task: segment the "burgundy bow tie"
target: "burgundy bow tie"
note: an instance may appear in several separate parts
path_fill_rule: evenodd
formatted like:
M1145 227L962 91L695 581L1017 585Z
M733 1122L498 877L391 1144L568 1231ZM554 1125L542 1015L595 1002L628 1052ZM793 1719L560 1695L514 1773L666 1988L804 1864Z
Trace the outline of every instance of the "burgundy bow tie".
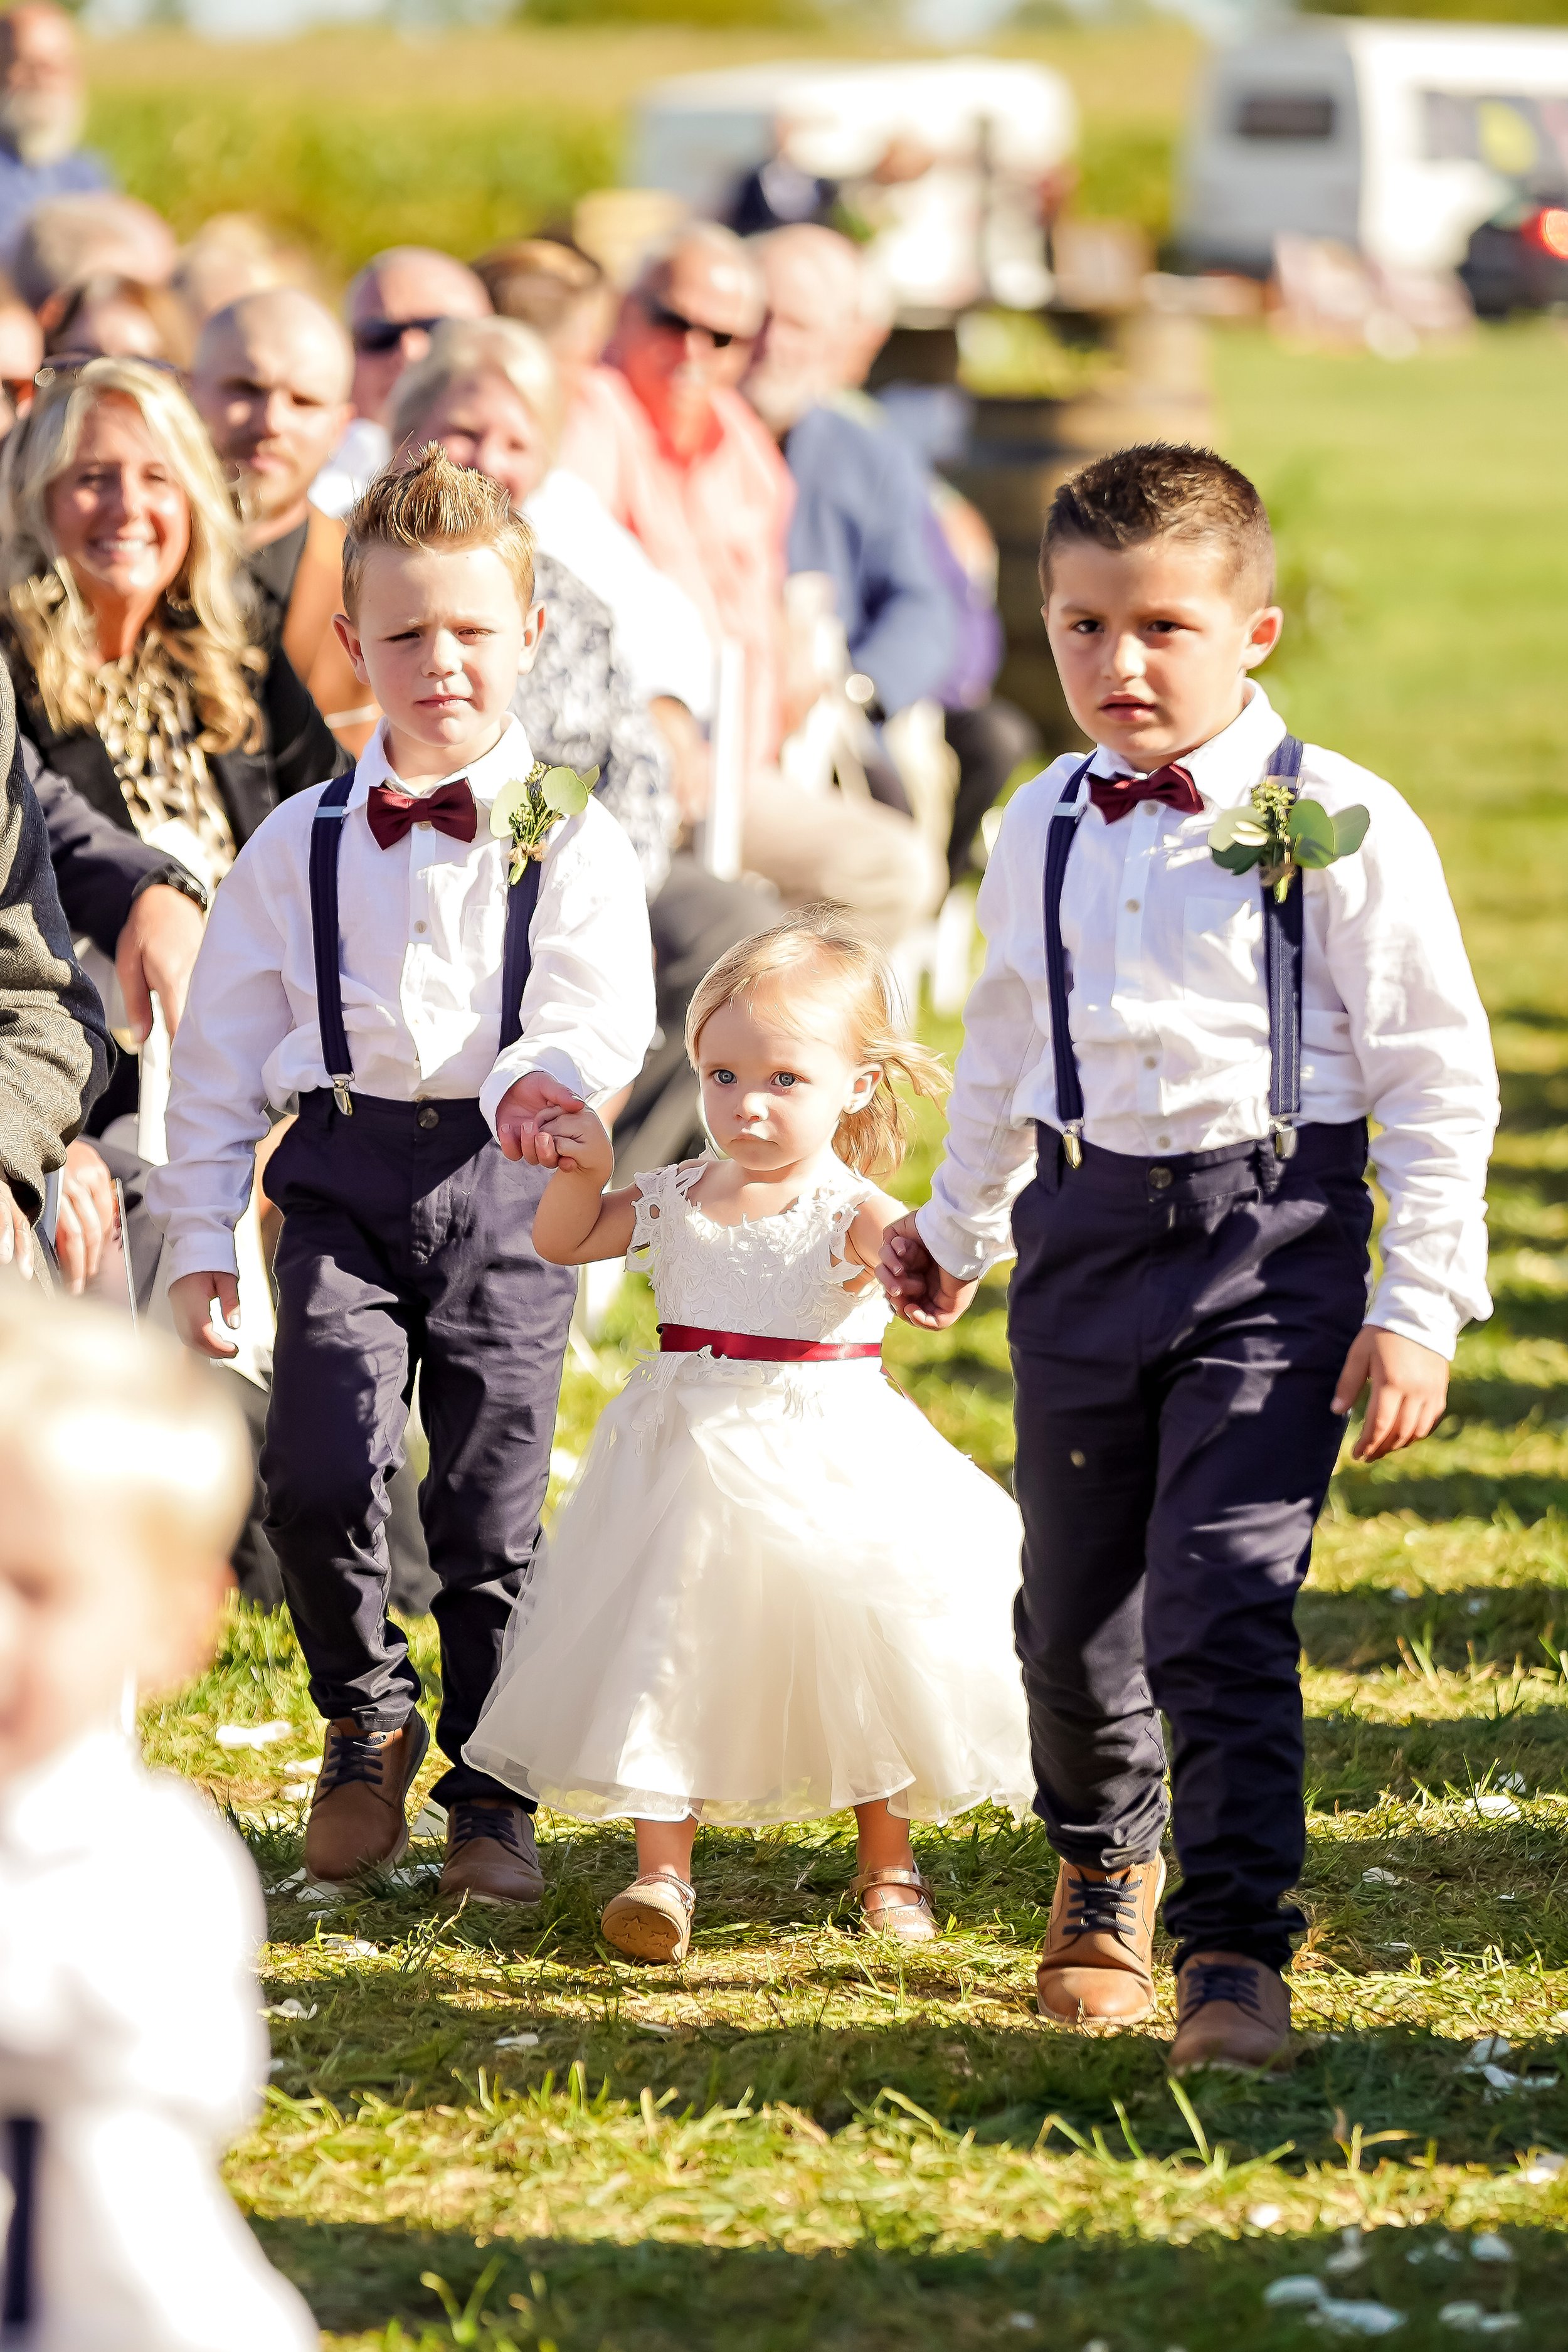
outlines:
M1106 779L1090 778L1090 797L1108 824L1117 823L1140 803L1156 799L1184 814L1199 814L1205 803L1186 768L1171 762L1142 777L1128 775Z
M444 783L433 792L420 796L386 783L370 786L366 812L371 832L384 851L403 839L416 823L428 823L444 835L465 843L472 842L477 833L477 810L469 781L462 778Z

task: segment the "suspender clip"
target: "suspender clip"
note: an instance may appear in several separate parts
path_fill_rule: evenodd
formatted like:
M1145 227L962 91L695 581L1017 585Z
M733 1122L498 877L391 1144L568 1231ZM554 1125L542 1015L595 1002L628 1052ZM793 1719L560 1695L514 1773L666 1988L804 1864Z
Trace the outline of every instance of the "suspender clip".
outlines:
M345 1117L352 1117L353 1108L350 1088L352 1073L332 1076L331 1081L333 1098L339 1112Z
M1294 1156L1298 1146L1298 1134L1295 1127L1284 1118L1276 1118L1271 1122L1270 1129L1275 1157L1281 1161L1288 1160Z
M1063 1147L1065 1159L1069 1169L1076 1170L1081 1167L1083 1156L1081 1135L1082 1121L1074 1119L1063 1127Z

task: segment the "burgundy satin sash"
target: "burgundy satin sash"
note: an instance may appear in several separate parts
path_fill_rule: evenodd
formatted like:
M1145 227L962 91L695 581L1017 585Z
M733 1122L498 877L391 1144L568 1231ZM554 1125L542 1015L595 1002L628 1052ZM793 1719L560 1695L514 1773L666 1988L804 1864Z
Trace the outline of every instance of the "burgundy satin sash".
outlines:
M688 1352L708 1348L716 1358L762 1361L797 1362L879 1358L881 1342L850 1343L816 1343L766 1335L743 1334L662 1322L658 1327L661 1352Z

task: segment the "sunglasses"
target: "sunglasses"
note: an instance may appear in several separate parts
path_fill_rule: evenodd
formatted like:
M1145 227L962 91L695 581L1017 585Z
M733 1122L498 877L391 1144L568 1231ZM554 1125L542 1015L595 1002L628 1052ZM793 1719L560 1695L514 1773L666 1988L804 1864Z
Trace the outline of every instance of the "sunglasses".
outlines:
M400 320L379 319L364 321L352 329L352 341L356 352L364 356L388 354L397 348L405 335L415 331L429 334L446 321L440 316Z
M748 341L752 338L738 338L733 331L719 331L688 318L660 302L649 299L643 305L649 324L658 329L678 334L683 337L694 332L705 335L716 350L725 349L737 340Z

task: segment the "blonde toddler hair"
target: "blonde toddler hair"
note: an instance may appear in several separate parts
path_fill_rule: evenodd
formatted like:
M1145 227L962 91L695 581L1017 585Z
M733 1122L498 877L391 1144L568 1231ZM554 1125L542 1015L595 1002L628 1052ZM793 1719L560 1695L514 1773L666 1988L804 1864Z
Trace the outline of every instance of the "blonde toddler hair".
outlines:
M738 943L712 966L693 993L686 1021L686 1045L695 1064L702 1028L715 1013L734 1003L752 1003L763 995L779 999L788 1016L804 1010L796 1000L832 1003L842 1020L844 1039L855 1061L879 1066L879 1076L868 1104L841 1117L833 1139L837 1155L864 1176L889 1175L900 1166L907 1145L907 1110L894 1088L900 1082L918 1096L939 1101L951 1084L942 1059L906 1034L901 994L882 952L849 927L837 908L820 906L803 909L769 929Z
M343 552L343 606L352 622L356 616L366 559L374 547L401 551L493 549L510 572L524 614L533 600L533 532L526 521L513 514L506 490L482 473L458 466L434 442L406 464L385 468L371 480L349 514Z
M82 1517L130 1545L157 1580L183 1580L226 1557L254 1490L249 1444L225 1381L163 1334L135 1331L127 1318L95 1307L40 1300L15 1284L0 1293L0 1459L26 1472L57 1496L61 1517ZM9 1483L10 1469L0 1471L0 1495Z

